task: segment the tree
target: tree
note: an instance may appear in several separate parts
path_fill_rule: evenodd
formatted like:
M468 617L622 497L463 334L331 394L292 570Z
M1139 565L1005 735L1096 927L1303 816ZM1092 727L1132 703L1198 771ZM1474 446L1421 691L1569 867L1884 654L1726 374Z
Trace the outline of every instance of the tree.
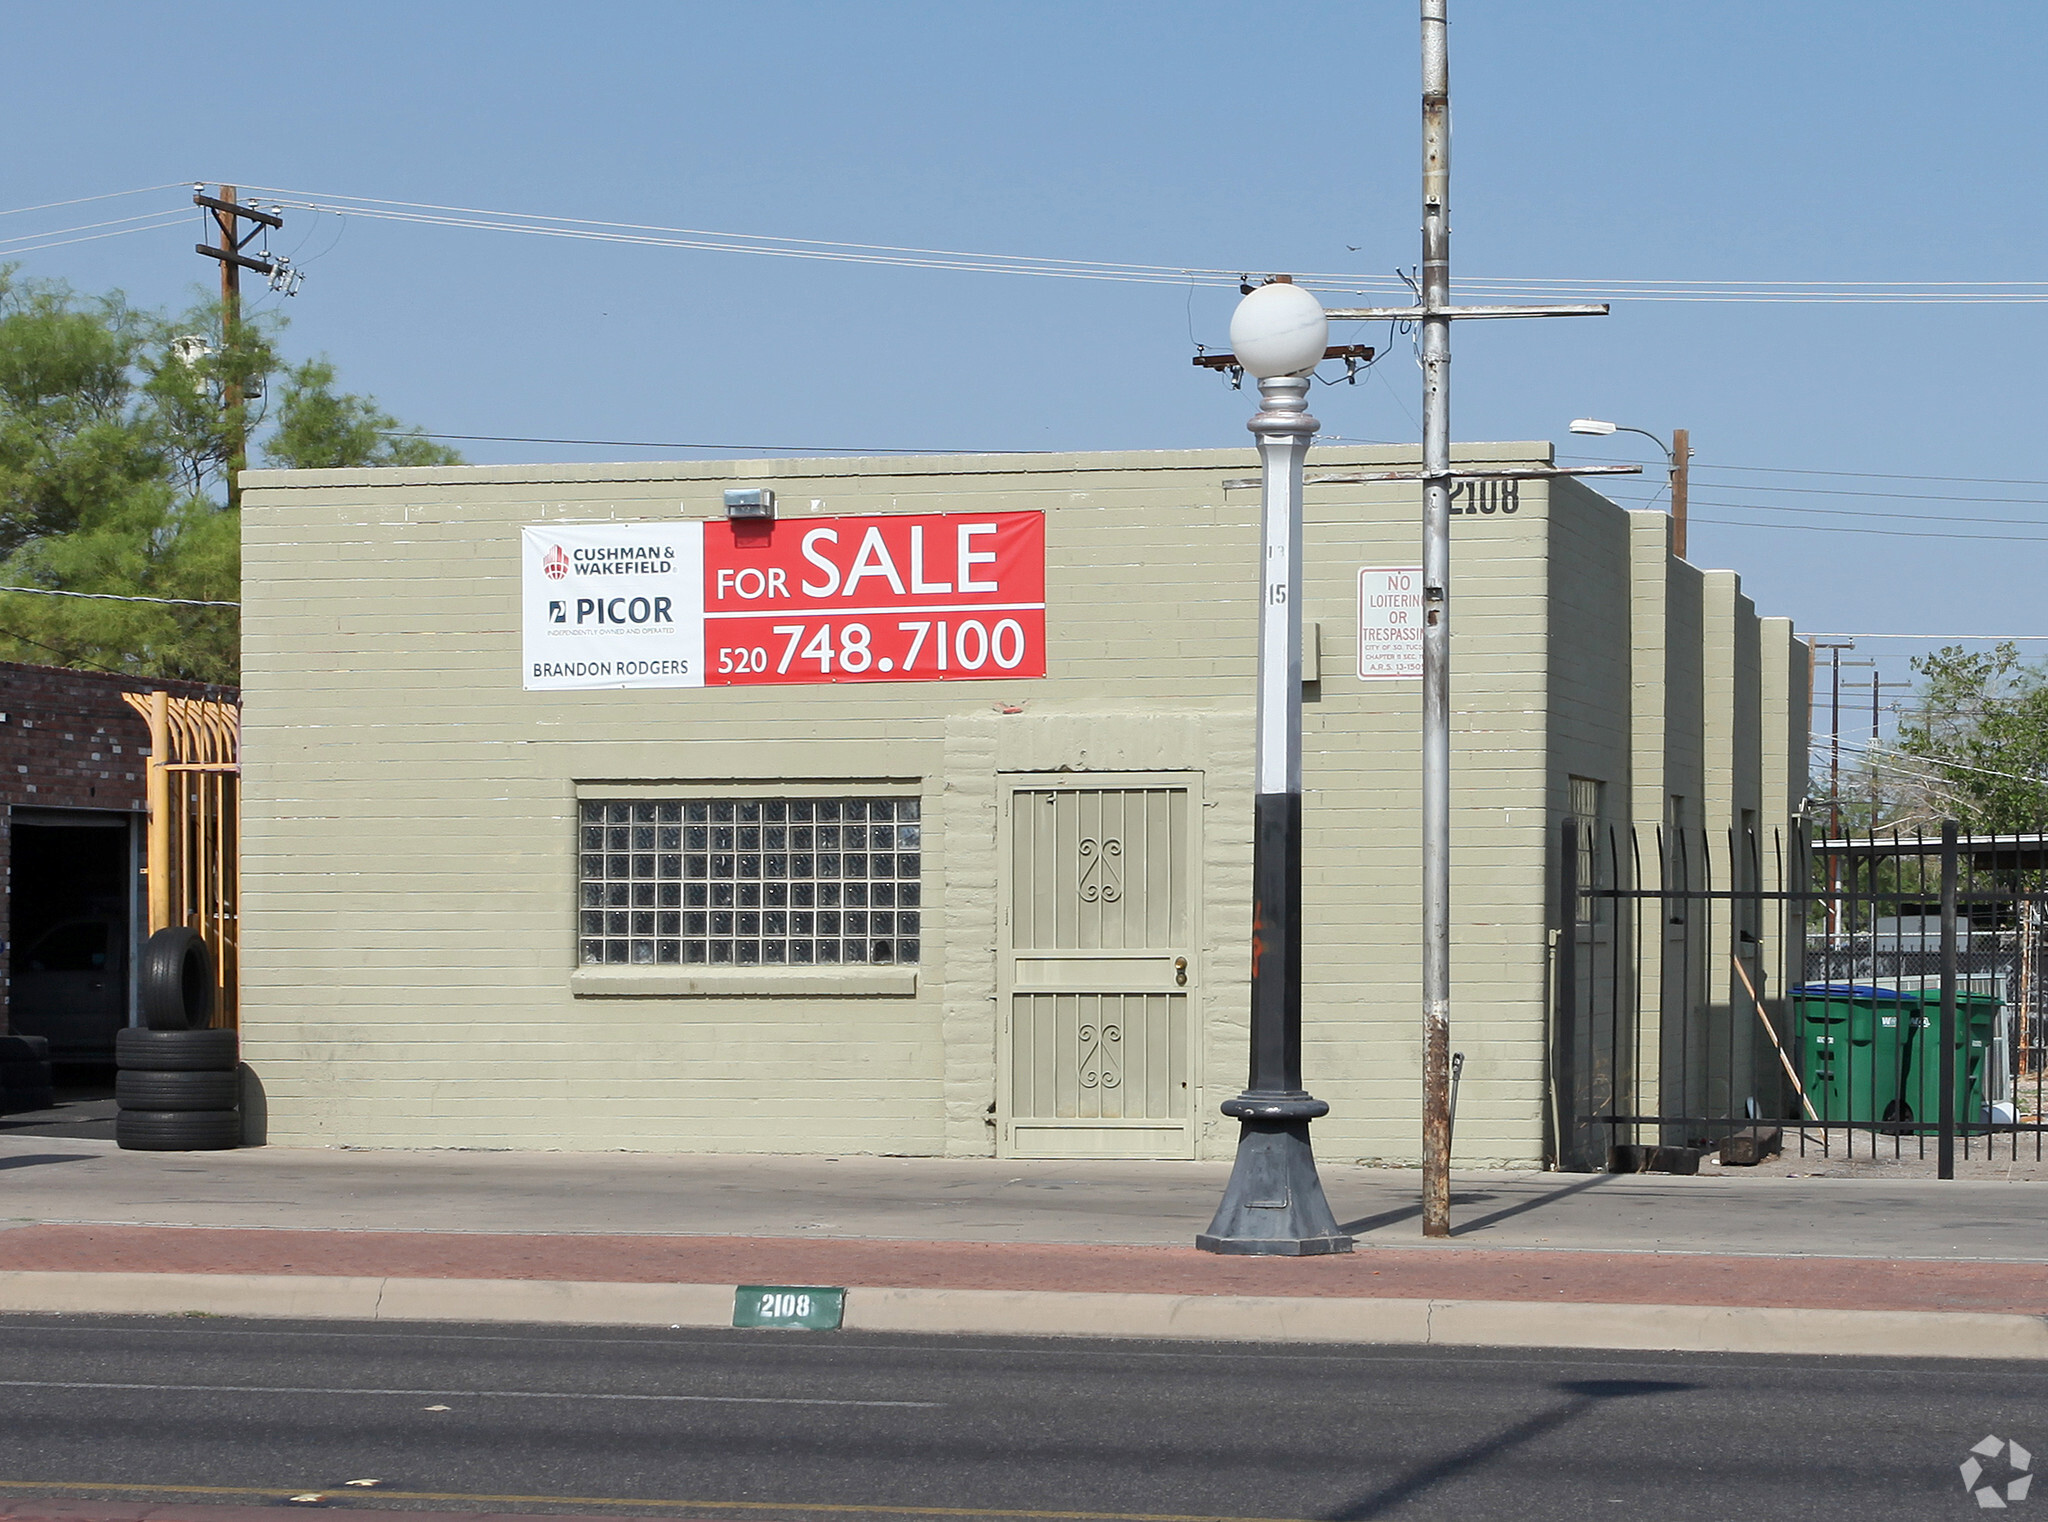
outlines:
M334 393L334 367L324 360L314 360L292 369L282 390L275 431L263 442L263 451L270 463L289 468L304 469L373 466L428 466L460 463L461 455L413 430L406 430L369 397Z
M1897 750L1910 759L1907 786L1924 818L1957 817L1969 830L2006 833L2036 831L2048 824L2048 674L2022 664L2016 645L2007 642L1988 653L1974 653L1953 645L1911 663L1922 681L1913 716L1900 726Z
M239 619L239 599L239 516L225 507L225 470L232 446L224 400L230 384L247 396L246 424L264 461L293 468L457 464L458 454L400 425L369 397L335 392L333 366L321 359L286 367L274 347L282 319L238 323L224 334L218 307L200 307L175 320L129 307L118 294L90 300L57 283L18 281L0 265L0 585L44 590L0 594L0 658L81 666L133 675L233 682L238 673ZM46 593L100 594L90 599Z

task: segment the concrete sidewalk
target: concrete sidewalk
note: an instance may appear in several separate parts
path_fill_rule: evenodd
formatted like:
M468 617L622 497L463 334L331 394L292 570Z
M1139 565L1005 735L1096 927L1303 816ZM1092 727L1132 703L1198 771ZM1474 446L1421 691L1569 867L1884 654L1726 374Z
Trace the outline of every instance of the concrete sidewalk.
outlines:
M1226 1164L1024 1163L982 1160L252 1150L209 1154L122 1154L103 1142L21 1137L0 1140L0 1309L727 1326L737 1283L847 1286L852 1329L2048 1358L2048 1184L1816 1178L1460 1174L1453 1190L1458 1233L1446 1244L1419 1237L1413 1171L1327 1167L1326 1189L1360 1246L1351 1256L1308 1261L1218 1258L1193 1251L1229 1171Z

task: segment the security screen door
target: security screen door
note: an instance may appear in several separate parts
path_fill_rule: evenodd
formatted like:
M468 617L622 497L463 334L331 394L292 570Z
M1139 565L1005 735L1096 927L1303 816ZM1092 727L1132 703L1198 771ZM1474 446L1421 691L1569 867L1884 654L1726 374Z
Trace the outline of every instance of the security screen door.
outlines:
M1008 787L999 994L1003 1017L999 1082L999 1144L1005 1157L1192 1157L1190 1007L1198 987L1194 921L1199 785L1189 774L1089 775L1012 778Z

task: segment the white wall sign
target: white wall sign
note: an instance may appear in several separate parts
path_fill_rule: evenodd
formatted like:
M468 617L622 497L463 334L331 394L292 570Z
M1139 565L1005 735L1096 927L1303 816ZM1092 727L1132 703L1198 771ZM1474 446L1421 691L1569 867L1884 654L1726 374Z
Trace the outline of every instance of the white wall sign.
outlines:
M1391 679L1418 679L1422 676L1424 608L1422 570L1415 567L1365 568L1359 572L1358 621L1358 676L1364 680Z
M522 530L522 684L528 690L603 688L695 687L704 685L703 525L695 521L658 524L567 524Z

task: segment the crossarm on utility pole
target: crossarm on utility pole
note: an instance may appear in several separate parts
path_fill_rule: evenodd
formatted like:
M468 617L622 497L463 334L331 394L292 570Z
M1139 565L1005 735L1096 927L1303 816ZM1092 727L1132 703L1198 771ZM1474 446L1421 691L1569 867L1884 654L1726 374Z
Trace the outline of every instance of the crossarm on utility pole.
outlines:
M1430 318L1459 319L1495 319L1609 315L1609 303L1584 303L1541 305L1498 305L1480 306L1454 305L1446 303L1390 307L1332 308L1326 313L1330 321L1419 321Z

